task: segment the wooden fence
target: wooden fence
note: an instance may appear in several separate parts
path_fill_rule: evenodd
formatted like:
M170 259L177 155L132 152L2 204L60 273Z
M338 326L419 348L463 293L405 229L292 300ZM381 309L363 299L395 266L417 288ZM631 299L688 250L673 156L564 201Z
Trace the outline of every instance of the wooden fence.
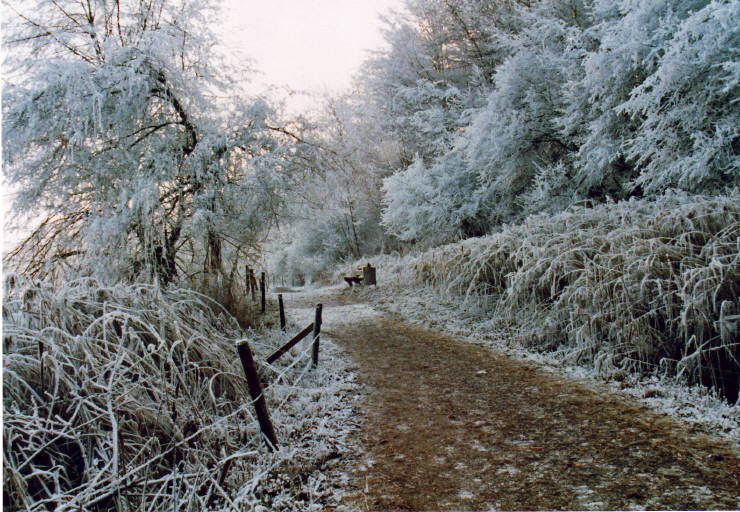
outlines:
M246 341L236 346L246 378L249 392L257 417L260 429L264 436L268 449L272 451L278 448L277 439L274 428L270 419L265 400L262 385L257 370L256 364L249 344ZM272 364L308 335L312 333L312 368L318 367L320 335L322 320L322 304L317 304L315 311L314 321L299 332L266 359L267 364ZM247 267L247 291L252 293L253 299L256 286L256 281L253 270ZM265 273L262 271L260 280L261 310L265 313ZM278 298L280 322L281 329L285 330L285 315L282 294L278 294ZM221 479L226 476L222 472ZM225 466L223 471L229 471Z

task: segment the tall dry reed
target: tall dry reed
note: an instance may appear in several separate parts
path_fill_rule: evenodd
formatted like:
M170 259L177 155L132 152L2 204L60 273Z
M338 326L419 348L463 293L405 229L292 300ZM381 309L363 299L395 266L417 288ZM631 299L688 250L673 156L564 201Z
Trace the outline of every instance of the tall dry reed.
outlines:
M533 216L520 226L507 226L499 233L431 250L418 257L413 272L415 279L472 299L491 295L490 321L516 332L517 342L540 350L562 350L574 361L587 362L606 374L620 371L663 372L717 388L732 402L737 401L740 370L740 196L709 198L669 193L657 201L637 200L588 207L580 206L554 216Z

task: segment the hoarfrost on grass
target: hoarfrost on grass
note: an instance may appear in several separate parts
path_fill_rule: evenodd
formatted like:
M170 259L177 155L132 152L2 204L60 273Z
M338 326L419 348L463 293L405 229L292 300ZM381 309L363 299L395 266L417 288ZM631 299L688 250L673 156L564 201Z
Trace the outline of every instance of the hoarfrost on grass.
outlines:
M4 307L4 476L7 504L31 510L71 510L94 505L129 508L214 510L241 507L258 510L319 510L338 501L338 488L318 473L330 470L347 449L347 436L352 427L351 398L354 378L336 346L327 338L322 341L322 360L318 369L310 372L307 353L287 354L273 365L260 365L270 415L277 431L280 450L268 453L253 412L234 343L248 340L259 362L286 340L282 331L244 332L219 305L196 292L145 285L105 286L89 278L56 286L34 283L16 275L7 278Z

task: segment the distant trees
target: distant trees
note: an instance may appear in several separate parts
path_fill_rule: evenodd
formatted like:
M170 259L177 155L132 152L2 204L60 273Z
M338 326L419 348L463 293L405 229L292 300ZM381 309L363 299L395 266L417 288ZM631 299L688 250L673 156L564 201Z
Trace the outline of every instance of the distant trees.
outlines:
M300 138L304 142L290 157L290 164L296 175L301 175L300 183L291 192L291 202L279 230L274 231L266 249L270 252L273 267L292 282L310 281L340 261L358 259L363 255L394 247L394 242L385 234L380 222L382 203L381 184L389 169L398 166L398 146L390 135L382 133L382 127L364 117L365 112L354 96L347 95L326 100L323 116L300 126Z
M400 144L400 164L405 167L418 158L427 161L448 151L457 132L469 122L470 109L480 105L490 84L495 67L511 52L510 34L519 29L514 13L516 2L484 2L477 0L408 0L406 13L388 19L385 34L389 49L369 57L358 76L358 89L367 114Z
M269 225L279 198L282 177L276 171L283 155L267 119L273 114L265 101L241 99L231 66L217 51L214 36L207 28L215 13L209 2L130 1L98 2L39 2L34 8L18 5L6 31L6 82L3 97L3 141L6 177L19 191L16 210L44 218L38 228L14 253L16 263L26 272L43 276L67 263L112 278L146 277L167 284L183 273L220 271L228 251L235 257L248 250Z
M543 120L544 110L553 108L531 103L537 90L550 92L547 72L559 74L558 63L549 61L549 55L538 55L537 43L558 44L549 40L554 31L543 26L525 4L518 2L487 3L470 0L457 0L429 3L411 2L407 5L417 23L416 36L426 43L426 53L436 57L426 59L437 64L421 72L416 84L444 84L456 92L455 101L430 109L424 101L417 101L416 109L426 114L424 131L409 123L399 128L408 140L414 137L435 142L436 151L419 152L413 145L414 158L409 158L406 167L387 180L384 186L386 208L382 217L386 228L404 240L432 243L482 234L514 207L508 204L535 172L537 150L532 146L550 147L553 138L543 131L552 120ZM438 119L450 118L444 125L450 127L442 134L430 138ZM371 89L375 104L382 103L382 93L369 79L366 83ZM385 102L395 103L395 97L386 97ZM523 172L528 176L523 180L515 175ZM533 111L523 115L519 107ZM525 55L528 44L535 48ZM410 91L405 92L406 97L415 97ZM491 203L497 197L496 207Z
M519 220L531 212L562 210L579 199L600 200L659 194L671 187L699 193L722 193L740 185L738 73L739 3L719 0L624 2L555 0L524 2L481 3L471 0L408 3L411 16L389 29L390 50L371 59L365 78L369 108L394 115L385 124L401 143L402 167L385 181L383 222L388 231L408 241L432 244L481 234L502 223Z
M406 243L432 245L480 235L536 212L556 213L581 200L599 202L660 194L670 187L698 193L722 193L740 185L738 129L738 44L738 2L699 0L680 2L653 0L647 2L592 0L560 0L483 2L479 0L407 0L405 12L388 17L386 28L387 49L373 53L360 69L354 94L330 103L314 141L324 149L321 158L308 164L321 175L313 192L318 204L301 207L307 218L289 238L289 248L276 255L284 267L315 273L335 262Z

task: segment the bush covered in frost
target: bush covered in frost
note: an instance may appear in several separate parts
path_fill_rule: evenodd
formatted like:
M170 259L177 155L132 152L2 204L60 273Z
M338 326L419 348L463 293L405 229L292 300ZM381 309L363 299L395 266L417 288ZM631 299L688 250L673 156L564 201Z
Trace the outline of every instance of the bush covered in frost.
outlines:
M543 2L478 2L470 0L450 0L443 2L409 2L410 21L387 33L390 49L371 59L365 88L381 112L396 114L380 121L402 143L401 152L408 151L407 161L383 182L383 222L386 231L409 243L440 244L488 232L505 223L520 222L531 213L555 213L584 198L600 202L638 197L658 197L670 188L701 194L728 193L740 185L740 154L738 150L739 72L740 3L733 1L552 0ZM455 89L454 99L432 101L428 96L430 78L434 80L434 90ZM402 58L395 46L410 38L409 31L419 43L400 47L418 58Z
M472 298L489 297L491 324L516 330L520 343L542 350L561 350L575 362L586 362L606 373L625 370L644 372L656 370L687 378L687 382L716 386L732 403L738 398L738 378L740 366L740 196L708 198L669 193L656 201L634 200L592 207L578 206L556 215L534 215L521 225L507 226L498 233L428 251L417 258L413 270L414 279Z

